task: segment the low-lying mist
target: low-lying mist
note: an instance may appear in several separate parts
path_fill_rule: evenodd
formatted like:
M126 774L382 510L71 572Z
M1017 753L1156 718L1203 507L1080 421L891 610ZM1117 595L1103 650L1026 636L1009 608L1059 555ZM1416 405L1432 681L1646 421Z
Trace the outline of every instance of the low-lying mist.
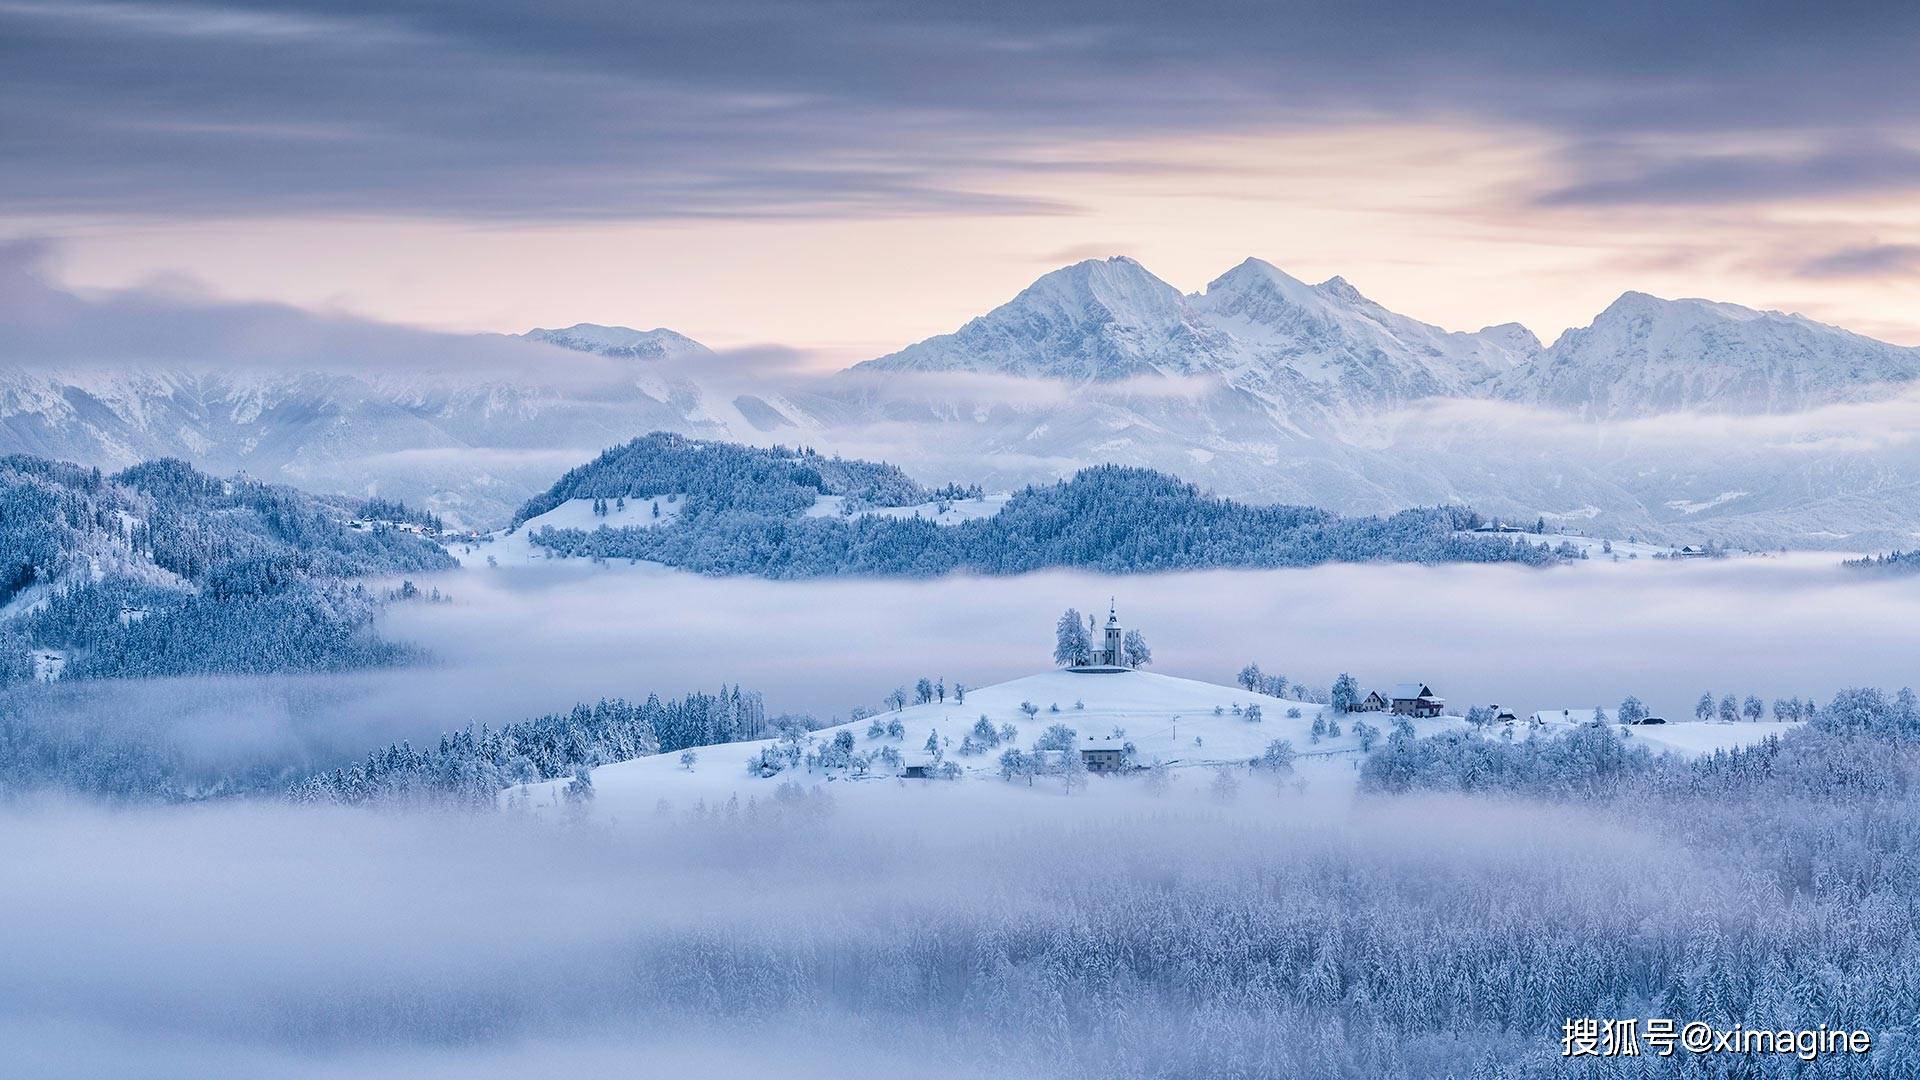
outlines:
M455 572L424 582L453 596L451 604L396 604L382 631L431 652L430 664L400 670L282 677L111 681L15 687L0 702L9 715L68 726L84 741L103 731L149 733L177 748L190 773L272 775L333 766L392 740L426 741L469 724L502 724L611 696L664 698L735 683L764 693L769 710L839 718L924 674L978 687L1050 668L1053 620L1067 606L1095 612L1114 596L1124 622L1145 632L1159 673L1228 684L1247 662L1322 690L1343 670L1368 688L1421 679L1458 708L1497 702L1520 710L1611 708L1631 692L1671 719L1690 718L1699 693L1821 698L1847 685L1901 686L1914 681L1912 627L1920 624L1920 580L1852 575L1824 556L1801 556L1704 562L1586 563L1543 571L1494 566L1341 565L1307 569L1105 577L1069 572L925 581L715 579L645 567L573 566Z
M1429 1075L1434 1063L1502 1046L1544 1052L1558 1029L1527 1014L1503 1033L1464 1002L1449 1015L1436 980L1350 1015L1329 974L1342 965L1429 963L1472 949L1486 965L1534 963L1578 934L1657 966L1703 909L1741 923L1766 916L1742 882L1661 837L1599 832L1567 810L1435 800L1384 800L1351 816L1254 784L1231 806L1179 787L1167 799L1018 797L999 803L942 795L895 800L885 816L813 809L695 820L683 812L610 830L509 816L387 815L252 803L116 812L69 806L16 807L0 816L0 923L8 926L8 962L0 967L0 1056L33 1077L266 1075L516 1077L608 1069L622 1075L1022 1076ZM1526 932L1486 921L1488 898L1506 896ZM1555 960L1579 1003L1596 991Z

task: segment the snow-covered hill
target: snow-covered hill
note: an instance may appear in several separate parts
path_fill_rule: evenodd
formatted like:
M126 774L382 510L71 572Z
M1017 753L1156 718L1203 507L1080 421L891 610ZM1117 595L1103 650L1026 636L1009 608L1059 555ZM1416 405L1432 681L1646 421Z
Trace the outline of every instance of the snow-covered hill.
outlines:
M901 737L868 738L872 717L812 732L815 743L830 743L840 731L852 733L857 753L893 746L909 761L922 760L930 733L941 742L943 758L962 767L962 781L1000 782L997 759L1005 748L1028 748L1050 726L1063 723L1082 738L1123 732L1121 739L1134 745L1139 760L1182 769L1223 764L1245 765L1275 739L1288 739L1300 755L1351 755L1360 745L1349 729L1339 739L1311 741L1309 729L1319 705L1264 697L1241 689L1141 671L1099 674L1050 671L967 692L963 702L950 693L945 700L879 715L882 724L898 719L905 730ZM848 778L844 770L809 770L803 765L767 777L749 771L747 762L776 739L700 747L690 768L672 753L601 766L593 772L597 809L620 817L652 812L657 800L724 802L729 796L771 798L781 784L790 780L806 786L830 785L836 792L880 788L898 783L890 769L880 768L861 779ZM1011 724L1015 737L978 754L963 754L962 742L983 715L996 730ZM508 791L505 801L551 802L564 780ZM1419 721L1422 735L1463 723L1456 718ZM1261 705L1261 720L1246 719L1249 705ZM1060 781L1040 776L1033 784L1060 787ZM1021 706L1031 703L1038 711L1030 717Z
M1177 773L1245 766L1276 740L1288 740L1297 755L1296 767L1310 777L1350 786L1362 745L1353 725L1362 720L1379 730L1389 727L1393 718L1380 714L1332 714L1344 729L1339 737L1315 740L1310 730L1323 705L1269 697L1241 689L1142 671L1100 674L1051 671L965 692L964 702L955 697L811 732L813 746L830 744L841 731L852 735L856 753L874 753L890 745L909 763L926 761L929 735L941 745L941 758L961 767L957 784L1006 786L997 764L1004 748L1027 748L1053 724L1071 727L1082 745L1090 738L1115 746L1132 744L1140 764L1164 764ZM596 812L629 820L651 815L662 800L684 809L700 799L715 807L729 800L770 799L788 781L861 799L901 790L895 769L878 765L863 777L801 765L768 775L748 765L777 739L699 747L688 765L676 754L662 754L602 766L592 771ZM1691 754L1753 743L1782 730L1783 724L1679 724L1635 730L1655 750ZM537 808L558 805L566 780L509 789L502 801ZM976 753L965 753L962 745L983 716L995 730L1010 726L1014 737ZM1464 728L1466 722L1455 715L1411 721L1420 735ZM1057 795L1066 793L1059 777L1034 777L1030 788ZM884 726L897 719L903 731L899 736L868 736L876 718ZM912 790L942 781L903 781ZM1019 779L1013 790L1030 791L1027 779ZM1560 733L1549 725L1542 737Z

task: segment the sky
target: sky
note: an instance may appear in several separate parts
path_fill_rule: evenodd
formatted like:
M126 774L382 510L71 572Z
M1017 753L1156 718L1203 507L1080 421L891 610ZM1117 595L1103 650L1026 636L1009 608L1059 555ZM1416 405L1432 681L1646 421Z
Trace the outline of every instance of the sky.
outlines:
M720 348L779 343L831 365L859 360L960 325L1058 264L1126 253L1189 291L1253 254L1311 281L1339 274L1388 307L1456 330L1518 319L1549 340L1629 289L1792 310L1899 343L1920 343L1920 87L1912 75L1920 15L1914 4L1620 3L1597 7L1500 3L1187 6L1125 0L950 4L803 0L505 3L124 3L111 0L0 0L0 239L44 242L62 282L87 289L186 282L211 294L444 329L510 331L582 321L671 327Z

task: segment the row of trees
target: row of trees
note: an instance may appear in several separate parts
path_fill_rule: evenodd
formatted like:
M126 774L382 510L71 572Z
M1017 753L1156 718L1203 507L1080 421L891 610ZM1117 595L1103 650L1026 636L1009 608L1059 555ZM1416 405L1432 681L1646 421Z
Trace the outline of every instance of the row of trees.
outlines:
M436 747L418 751L405 741L372 752L364 762L308 777L288 791L292 801L355 804L433 804L492 809L499 791L509 786L573 776L596 766L638 757L764 737L767 725L762 697L736 685L713 694L697 693L664 702L655 694L638 704L622 699L608 699L493 729L482 725L443 735ZM592 787L586 780L578 793L583 799Z
M1742 721L1759 722L1767 715L1769 705L1756 695L1747 695L1743 701L1732 694L1725 695L1716 702L1712 692L1703 692L1693 708L1696 719L1703 721L1714 719L1729 723ZM1773 717L1779 721L1801 721L1810 719L1815 709L1811 694L1805 701L1797 697L1773 700L1771 707Z

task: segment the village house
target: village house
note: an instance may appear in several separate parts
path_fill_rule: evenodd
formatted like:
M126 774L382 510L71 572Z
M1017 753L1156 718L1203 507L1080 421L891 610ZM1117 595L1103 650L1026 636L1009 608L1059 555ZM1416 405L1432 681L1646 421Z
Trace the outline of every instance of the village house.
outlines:
M1124 771L1128 766L1128 748L1124 737L1114 735L1098 736L1082 736L1079 749L1082 760L1088 771L1094 773L1114 773Z
M1390 701L1390 710L1393 714L1419 718L1439 717L1444 709L1444 699L1435 696L1429 687L1421 683L1406 683L1399 685L1393 690Z
M1390 703L1386 696L1376 690L1368 693L1365 698L1349 707L1350 712L1366 713L1387 712L1390 708Z

